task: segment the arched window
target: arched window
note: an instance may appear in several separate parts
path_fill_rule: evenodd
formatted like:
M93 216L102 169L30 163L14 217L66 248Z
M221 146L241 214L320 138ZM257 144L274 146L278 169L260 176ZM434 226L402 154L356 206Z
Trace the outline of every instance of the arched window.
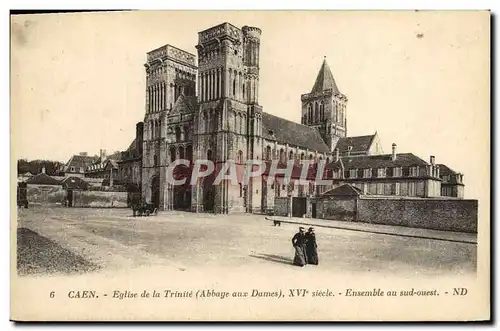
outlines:
M321 121L324 121L325 119L324 105L322 103L320 106L320 115Z
M290 151L289 154L288 160L289 158L289 160L293 160L293 151Z
M300 159L303 160L305 159L305 154L303 153L301 153Z
M176 151L175 147L171 147L170 150L170 158L171 162L174 162L176 158Z
M285 163L286 159L285 161L285 153L284 149L280 149L280 153L279 160L281 163Z
M314 116L314 122L318 122L319 120L319 107L318 103L315 103Z
M242 84L242 87L243 97L245 97L245 84Z
M266 160L271 160L272 158L272 151L270 146L267 146L266 151Z
M233 79L233 96L235 96L236 88L236 79Z
M237 154L237 162L238 164L242 164L243 162L243 153L240 149Z
M154 164L154 166L157 166L158 164L158 160L159 162L158 157L158 155L156 154L155 153L153 158Z
M184 127L184 140L189 140L191 139L189 130L189 126L187 125L185 126Z
M181 160L185 159L184 147L180 146L179 149L179 159L181 159Z
M192 145L188 145L186 149L186 158L187 160L192 161L193 157Z
M311 153L309 156L309 160L312 160L313 159L313 155Z
M180 142L181 140L181 131L180 127L176 127L175 130L176 142Z

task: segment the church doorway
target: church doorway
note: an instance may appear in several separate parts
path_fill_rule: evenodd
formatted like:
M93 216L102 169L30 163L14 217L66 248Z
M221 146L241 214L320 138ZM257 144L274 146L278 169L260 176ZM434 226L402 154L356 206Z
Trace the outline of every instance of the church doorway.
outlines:
M213 181L207 180L205 182L204 180L203 191L203 201L204 211L209 212L213 212L214 210L214 200L215 198Z
M160 203L160 183L159 176L155 176L152 178L151 185L151 202L154 206L154 207L159 209Z

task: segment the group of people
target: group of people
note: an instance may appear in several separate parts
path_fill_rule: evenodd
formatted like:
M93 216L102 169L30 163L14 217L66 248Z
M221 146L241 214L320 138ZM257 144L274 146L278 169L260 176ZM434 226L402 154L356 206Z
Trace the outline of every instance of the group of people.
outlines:
M307 264L319 265L317 264L319 263L318 256L316 239L313 226L309 228L307 234L304 227L299 227L299 232L294 235L292 239L292 244L295 250L295 256L292 264L303 267Z

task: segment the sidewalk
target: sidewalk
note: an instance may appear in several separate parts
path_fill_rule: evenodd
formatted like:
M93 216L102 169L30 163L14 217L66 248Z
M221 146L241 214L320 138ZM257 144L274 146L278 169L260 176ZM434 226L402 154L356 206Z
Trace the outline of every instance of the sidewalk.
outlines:
M436 230L398 226L365 223L318 219L275 216L267 216L266 219L270 221L278 220L282 223L321 227L345 230L365 232L381 234L415 238L430 239L446 241L457 242L473 244L477 244L477 234L473 233L452 232Z

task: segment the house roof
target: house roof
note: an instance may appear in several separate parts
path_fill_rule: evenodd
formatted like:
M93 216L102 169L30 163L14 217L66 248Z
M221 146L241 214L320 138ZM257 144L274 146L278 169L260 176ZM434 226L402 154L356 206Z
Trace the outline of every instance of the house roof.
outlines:
M28 184L43 185L60 185L61 183L59 180L55 179L48 175L44 173L40 173L34 176L33 176L26 180L27 185Z
M90 185L82 179L78 177L75 177L71 176L66 178L62 181L62 184L65 188L70 189L85 189Z
M335 93L340 93L335 81L332 73L325 59L322 64L317 76L315 83L311 91L311 93L321 92L327 90L331 89Z
M263 112L262 115L262 134L265 139L276 140L282 143L286 143L308 149L311 151L317 151L322 153L326 153L330 152L328 147L325 143L317 129L291 121Z
M374 135L357 136L340 138L337 143L336 148L338 148L340 153L346 153L348 150L349 145L352 147L351 154L367 153L372 143L375 138L376 134L372 134Z
M347 183L325 192L321 195L326 196L358 196L362 194L361 190Z
M459 173L453 170L447 166L443 164L437 164L438 167L439 165L439 171L441 175L454 175Z
M424 166L429 164L420 158L411 153L402 153L396 155L396 160L392 161L392 154L376 155L367 155L348 157L342 157L342 161L345 169L360 169L375 168L396 167L419 166Z
M72 167L74 167L77 172L82 166L83 169L87 169L87 167L91 165L96 161L96 157L94 156L73 155L70 159L66 164L64 170L67 171Z

